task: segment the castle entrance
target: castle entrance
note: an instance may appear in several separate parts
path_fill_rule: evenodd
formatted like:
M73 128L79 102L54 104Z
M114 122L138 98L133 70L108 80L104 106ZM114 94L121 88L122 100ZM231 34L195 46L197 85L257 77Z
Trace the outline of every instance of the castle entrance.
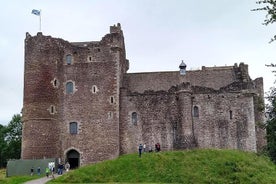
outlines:
M79 167L80 160L80 156L79 152L73 149L71 150L69 150L66 155L67 159L67 161L68 161L70 165L70 169L74 169Z

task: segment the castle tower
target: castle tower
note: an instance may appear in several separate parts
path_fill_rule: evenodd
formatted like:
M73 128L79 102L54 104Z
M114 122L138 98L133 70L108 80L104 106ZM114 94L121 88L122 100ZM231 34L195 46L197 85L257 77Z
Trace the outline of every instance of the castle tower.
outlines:
M24 104L23 119L24 123L22 151L22 158L37 158L50 157L61 158L62 162L68 160L73 167L108 159L116 158L119 154L119 91L123 75L128 69L128 61L126 59L123 33L119 24L110 27L110 33L104 36L101 41L83 42L76 42L70 43L61 39L44 36L40 33L36 36L32 37L27 33L25 45L25 69Z
M59 139L59 131L58 126L60 119L60 113L57 113L57 109L60 101L58 93L56 89L59 85L57 80L58 70L57 62L59 59L60 48L47 37L43 36L42 33L38 33L35 37L31 37L27 32L25 42L25 64L24 87L23 121L22 155L20 156L24 159L56 158L58 155Z

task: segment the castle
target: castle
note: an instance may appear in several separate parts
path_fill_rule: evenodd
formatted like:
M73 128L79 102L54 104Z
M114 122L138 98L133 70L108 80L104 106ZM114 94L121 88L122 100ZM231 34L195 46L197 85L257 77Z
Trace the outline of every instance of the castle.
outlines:
M110 26L110 33L105 35L100 41L82 42L69 42L61 39L44 36L40 31L35 37L26 32L25 47L24 99L23 110L23 124L22 159L60 158L62 160L68 160L73 168L83 165L117 157L121 154L136 152L140 143L154 147L155 143L160 143L162 150L169 150L193 148L221 148L238 149L255 152L265 145L265 131L261 126L264 120L263 111L263 78L258 78L252 81L248 73L248 66L242 63L231 66L215 67L204 67L200 70L186 71L185 62L180 64L180 71L167 72L127 73L129 66L129 62L126 58L124 39L120 24Z

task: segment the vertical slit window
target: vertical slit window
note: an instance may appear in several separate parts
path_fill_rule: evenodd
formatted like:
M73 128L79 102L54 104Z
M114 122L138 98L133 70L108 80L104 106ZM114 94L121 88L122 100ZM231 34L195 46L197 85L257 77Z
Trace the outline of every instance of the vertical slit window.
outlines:
M54 115L55 110L54 106L51 106L51 111L50 109L52 115L53 113Z
M229 113L230 119L233 119L233 113L230 109Z
M177 132L176 134L177 130L177 123L176 121L173 125L173 140L176 141L177 137Z
M57 80L55 78L54 82L54 86L57 87Z
M133 125L137 125L137 113L135 112L133 112L131 116L132 122Z
M193 111L193 116L195 117L199 117L199 108L196 106L194 106Z
M92 93L97 93L98 89L96 85L93 85L92 88Z

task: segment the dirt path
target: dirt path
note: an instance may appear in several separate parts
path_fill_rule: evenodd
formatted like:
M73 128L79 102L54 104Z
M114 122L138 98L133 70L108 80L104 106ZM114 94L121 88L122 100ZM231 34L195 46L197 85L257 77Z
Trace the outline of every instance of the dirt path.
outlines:
M48 178L46 177L41 178L29 181L24 183L25 184L44 184L48 181L49 181L53 179L50 175ZM62 175L59 175L55 174L55 178L60 176Z

